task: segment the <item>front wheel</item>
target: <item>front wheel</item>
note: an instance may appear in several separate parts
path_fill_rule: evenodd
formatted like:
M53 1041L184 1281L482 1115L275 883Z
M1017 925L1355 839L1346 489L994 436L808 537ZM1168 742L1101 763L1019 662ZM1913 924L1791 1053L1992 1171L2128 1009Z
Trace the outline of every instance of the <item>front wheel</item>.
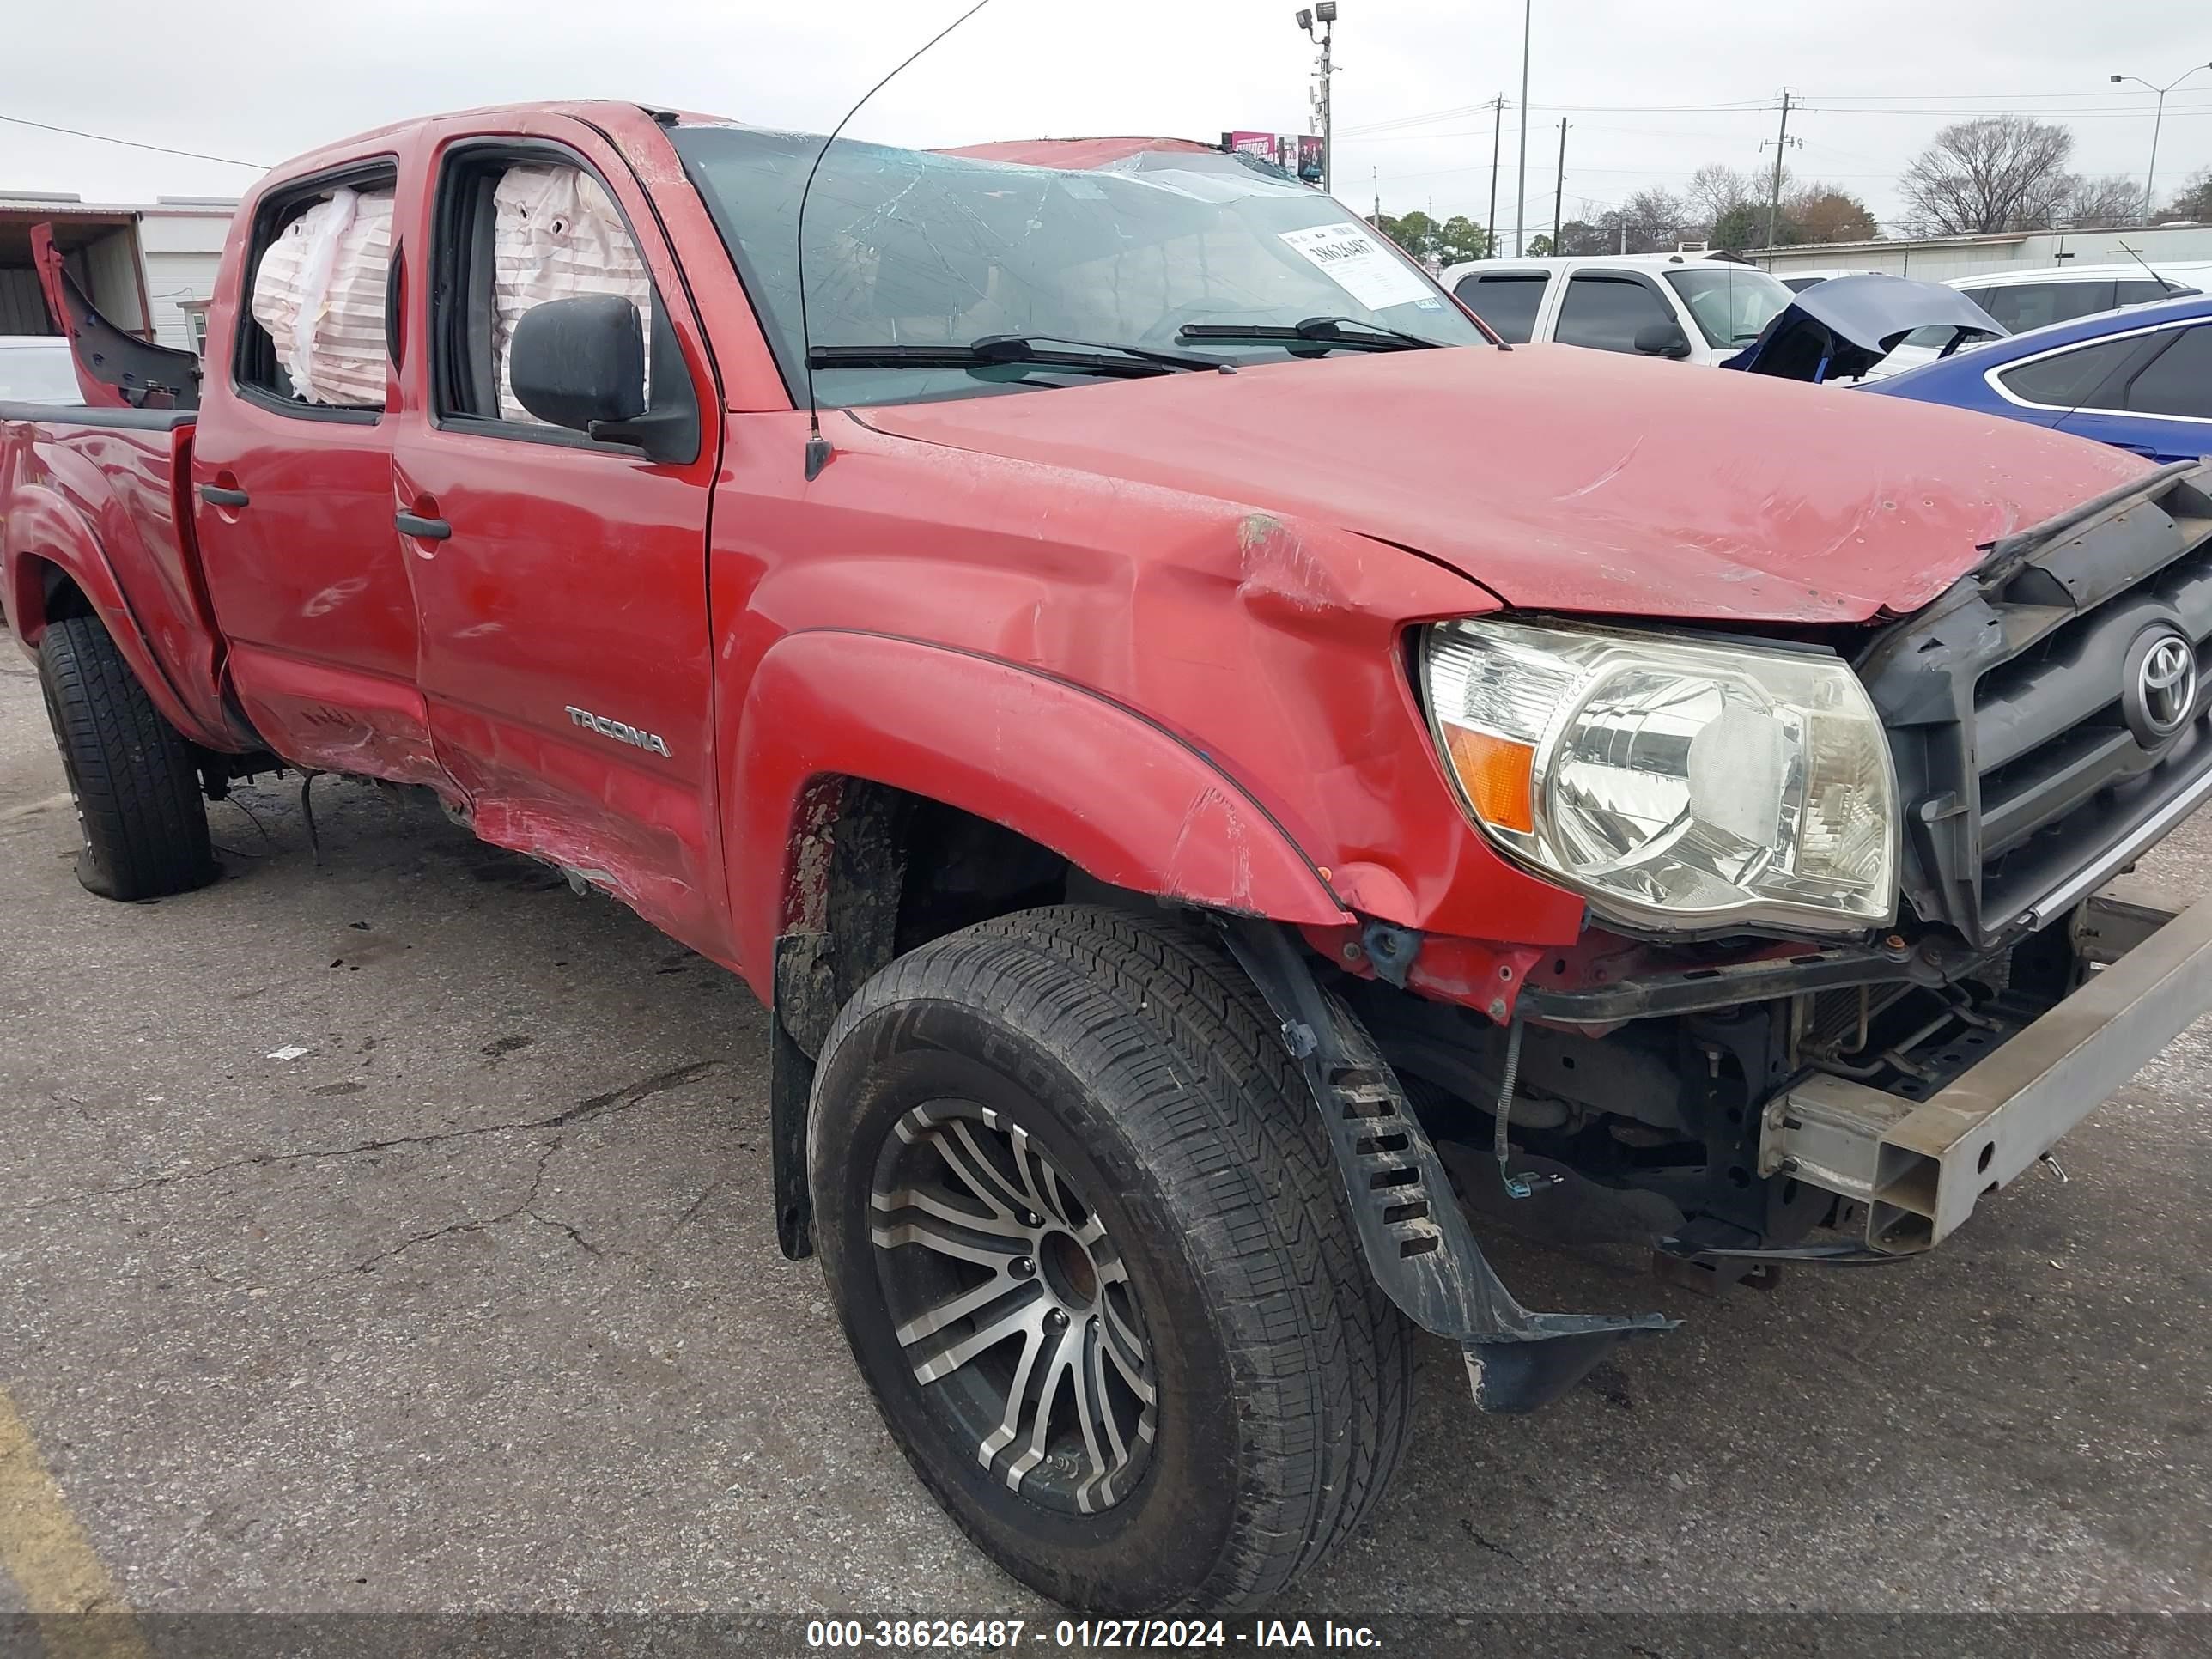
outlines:
M63 760L80 830L79 879L93 893L118 901L142 900L186 891L214 879L217 872L191 748L153 705L98 618L72 616L50 623L40 641L40 667L46 709Z
M1063 1604L1117 1613L1232 1610L1270 1597L1354 1526L1384 1487L1403 1446L1410 1400L1411 1332L1366 1271L1313 1103L1255 994L1208 938L1178 925L1102 908L1067 907L1021 913L938 939L884 969L843 1009L823 1047L810 1118L810 1163L824 1269L849 1342L896 1441L954 1521L1011 1574Z

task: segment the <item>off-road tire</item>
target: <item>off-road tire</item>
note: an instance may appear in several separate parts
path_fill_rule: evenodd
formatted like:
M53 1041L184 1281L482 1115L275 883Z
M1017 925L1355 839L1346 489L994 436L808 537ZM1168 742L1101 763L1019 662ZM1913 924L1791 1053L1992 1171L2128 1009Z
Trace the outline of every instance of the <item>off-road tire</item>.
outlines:
M75 803L82 844L76 865L79 880L92 893L118 901L137 901L179 893L205 884L217 874L192 751L185 739L159 714L97 618L75 616L50 623L40 641L40 665L46 704Z
M935 939L877 973L841 1012L825 1041L811 1102L808 1147L819 1251L845 1333L892 1435L929 1491L973 1540L1015 1577L1069 1607L1119 1613L1235 1611L1273 1596L1358 1524L1385 1488L1403 1449L1411 1406L1412 1330L1365 1267L1316 1105L1256 990L1201 929L1109 908L1067 906L1021 912ZM920 1103L957 1097L1015 1118L1069 1176L1115 1243L1151 1334L1158 1430L1141 1474L1122 1499L1097 1515L1068 1514L1009 1491L932 1409L887 1306L869 1227L872 1170L892 1127Z

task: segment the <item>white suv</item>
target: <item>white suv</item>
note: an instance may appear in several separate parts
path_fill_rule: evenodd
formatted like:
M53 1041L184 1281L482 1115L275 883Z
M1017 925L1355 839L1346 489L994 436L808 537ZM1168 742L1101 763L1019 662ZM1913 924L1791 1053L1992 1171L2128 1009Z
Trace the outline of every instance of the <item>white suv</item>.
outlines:
M1792 301L1792 293L1771 275L1732 259L1693 253L1666 255L1504 259L1471 262L1449 267L1441 278L1445 286L1510 343L1549 342L1670 358L1714 365L1753 343L1769 320Z

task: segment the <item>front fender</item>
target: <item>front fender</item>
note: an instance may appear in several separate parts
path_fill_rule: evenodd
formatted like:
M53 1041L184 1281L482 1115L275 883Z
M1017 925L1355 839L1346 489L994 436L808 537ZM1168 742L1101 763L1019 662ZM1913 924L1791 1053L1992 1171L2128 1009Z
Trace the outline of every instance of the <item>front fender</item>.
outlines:
M785 636L762 658L726 750L725 799L733 803L732 905L744 961L766 963L803 878L802 799L811 780L833 775L856 776L930 798L1018 832L1112 885L1210 908L1299 923L1343 924L1353 920L1317 868L1243 789L1191 746L1135 712L1084 689L999 659L878 634L817 629Z

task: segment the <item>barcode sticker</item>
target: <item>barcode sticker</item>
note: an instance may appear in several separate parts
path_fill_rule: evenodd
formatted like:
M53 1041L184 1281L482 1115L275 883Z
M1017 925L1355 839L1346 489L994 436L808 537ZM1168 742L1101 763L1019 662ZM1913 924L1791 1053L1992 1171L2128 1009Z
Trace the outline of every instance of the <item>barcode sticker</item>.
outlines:
M1278 234L1285 242L1370 311L1431 297L1433 293L1418 275L1363 226L1352 221Z

